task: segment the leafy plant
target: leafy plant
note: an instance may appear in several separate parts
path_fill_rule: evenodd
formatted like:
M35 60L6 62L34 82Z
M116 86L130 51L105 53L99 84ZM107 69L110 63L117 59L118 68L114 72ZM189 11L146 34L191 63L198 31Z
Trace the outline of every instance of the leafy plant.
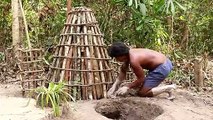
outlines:
M50 82L48 88L44 87L44 86L36 88L37 89L33 90L36 94L37 95L36 100L37 104L42 107L42 109L45 107L52 107L53 109L54 114L55 116L59 116L61 115L60 110L60 104L67 102L68 102L69 99L73 100L71 101L75 101L75 100L70 94L66 92L68 90L65 87L64 83L62 82L57 83L59 84L55 84L52 82Z

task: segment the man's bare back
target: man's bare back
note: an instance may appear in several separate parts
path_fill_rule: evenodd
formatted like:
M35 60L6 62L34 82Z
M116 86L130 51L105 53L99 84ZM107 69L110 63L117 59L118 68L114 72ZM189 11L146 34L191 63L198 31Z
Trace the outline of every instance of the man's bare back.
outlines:
M165 62L166 58L167 60L166 56L161 53L148 49L144 49L140 48L142 49L130 49L129 54L130 64L133 64L138 62L144 70L145 69L150 70L154 70L156 67Z

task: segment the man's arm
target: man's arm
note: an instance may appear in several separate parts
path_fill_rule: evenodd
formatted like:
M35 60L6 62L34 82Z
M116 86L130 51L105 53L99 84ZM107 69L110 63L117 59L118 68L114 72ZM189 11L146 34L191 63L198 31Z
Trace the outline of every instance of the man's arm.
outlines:
M132 69L135 74L137 78L137 79L128 85L129 88L136 88L142 85L144 81L144 77L145 77L143 68L141 66L138 62L134 62L130 64Z
M129 63L123 63L120 69L120 72L118 77L110 89L109 88L108 95L109 97L113 96L114 93L118 88L121 83L126 77L126 73L128 69Z
M120 74L119 72L118 80L122 81L125 80L126 76L126 72L127 72L129 66L129 62L124 62L126 63L123 63L120 69Z
M120 72L118 77L113 85L114 86L116 87L116 90L117 88L121 83L124 79L125 81L126 76L126 72L127 72L129 66L129 62L125 62L125 64L124 62L120 68Z

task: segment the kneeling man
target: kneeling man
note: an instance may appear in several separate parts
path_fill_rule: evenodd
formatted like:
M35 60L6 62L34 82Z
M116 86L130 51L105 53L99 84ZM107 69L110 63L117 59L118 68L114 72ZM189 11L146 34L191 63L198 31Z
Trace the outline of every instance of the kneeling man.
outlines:
M174 96L171 96L171 90L175 89L177 87L174 85L166 85L161 87L157 87L168 75L171 71L173 67L171 61L163 54L153 50L140 48L131 49L121 42L115 42L108 48L108 52L109 56L114 57L118 61L123 63L120 69L120 72L118 77L108 92L108 96L110 97L114 97L116 95L124 95L128 93L129 89L139 89L138 94L139 96L146 97L152 97L160 94L165 92L168 93L170 98ZM126 73L128 69L129 65L135 74L137 78L136 80L132 82L128 85L120 88L119 87L122 82L126 77ZM148 70L148 74L145 76L143 68Z

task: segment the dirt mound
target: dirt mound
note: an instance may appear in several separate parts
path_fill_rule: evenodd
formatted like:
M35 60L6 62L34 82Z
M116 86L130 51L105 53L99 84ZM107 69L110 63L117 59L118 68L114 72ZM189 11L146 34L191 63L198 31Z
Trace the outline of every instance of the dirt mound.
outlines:
M99 113L108 118L116 120L151 120L155 118L163 113L163 109L160 107L154 104L149 103L132 99L128 98L123 98L125 99L115 99L111 101L102 101L98 102L96 106L95 105L95 110Z

